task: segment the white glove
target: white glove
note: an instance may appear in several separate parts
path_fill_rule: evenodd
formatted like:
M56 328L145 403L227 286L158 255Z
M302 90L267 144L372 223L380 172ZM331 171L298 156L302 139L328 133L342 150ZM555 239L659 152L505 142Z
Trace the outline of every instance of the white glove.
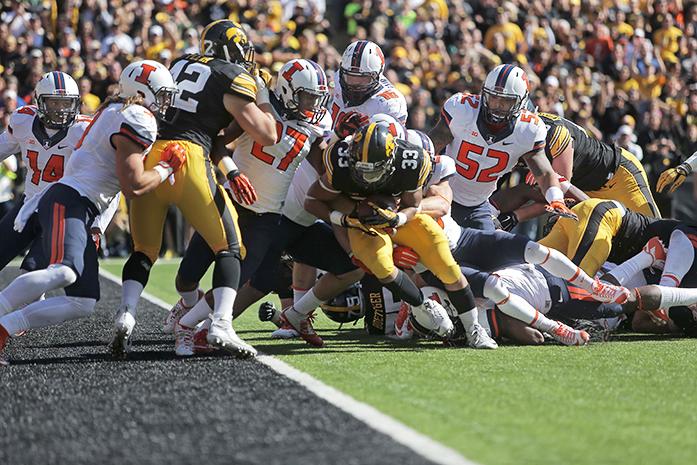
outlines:
M259 76L255 76L256 86L257 84L257 90L256 103L259 107L259 105L267 104L270 102L269 97L269 91L266 85L264 80Z
M29 219L36 211L40 200L43 194L43 192L34 195L31 199L25 200L24 204L18 213L15 219L14 224L14 230L19 233L23 231Z

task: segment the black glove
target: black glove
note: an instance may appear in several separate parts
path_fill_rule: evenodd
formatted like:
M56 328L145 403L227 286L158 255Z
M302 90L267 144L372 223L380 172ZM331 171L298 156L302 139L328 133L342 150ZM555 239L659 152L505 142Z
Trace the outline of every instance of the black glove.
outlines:
M518 218L514 212L504 213L500 214L496 219L495 217L495 222L496 226L505 231L510 232L519 222Z

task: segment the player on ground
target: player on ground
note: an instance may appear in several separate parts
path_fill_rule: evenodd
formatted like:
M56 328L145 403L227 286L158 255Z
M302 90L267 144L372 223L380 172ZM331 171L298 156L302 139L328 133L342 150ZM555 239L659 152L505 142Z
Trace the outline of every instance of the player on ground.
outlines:
M233 120L260 145L272 145L276 140L276 124L264 81L258 76L254 76L253 47L240 25L228 20L219 20L208 25L202 32L200 54L184 55L173 62L170 70L181 90L160 129L159 137L145 161L146 168L156 165L163 150L174 140L186 152L187 163L172 181L164 184L149 195L133 200L130 211L131 232L134 243L134 252L124 266L122 301L116 317L111 352L116 357L124 357L130 348L130 337L134 328L137 303L148 280L150 270L160 251L164 221L169 204L174 204L215 253L215 265L213 277L214 313L208 340L213 346L241 356L254 356L256 351L237 336L232 327L232 309L240 276L240 261L244 254L237 225L237 214L228 196L215 180L209 154L220 131L228 127Z
M28 220L29 224L20 234L14 230L14 220L25 202L30 202L35 195L62 177L69 158L91 120L88 116L79 114L80 97L78 86L70 75L57 71L44 74L34 90L35 105L27 105L16 110L11 116L7 130L0 135L0 161L13 154L20 152L28 169L24 192L11 211L0 220L0 235L3 239L3 245L0 251L0 269L4 269L10 261L31 245L31 247L20 268L28 272L37 269L37 254L40 254L40 241L34 241L38 233L33 226L38 219L34 215ZM92 234L100 234L105 231L118 205L118 198L111 206L104 215L100 215L92 226Z
M393 243L408 246L424 257L424 263L444 285L459 314L472 347L493 349L497 346L483 331L477 320L476 306L470 290L450 252L448 240L443 231L433 218L420 212L422 189L431 171L431 156L420 147L394 137L387 126L379 123L369 123L353 136L335 143L326 150L324 155L325 173L310 189L304 206L322 220L346 228L353 256L362 262L395 296L414 306L434 306L434 301L425 300L419 289L404 272L395 267L392 257ZM339 199L366 198L376 194L388 195L400 201L397 212L373 204L369 215L357 219L333 208ZM305 340L318 338L305 315L292 308L284 311L282 318L297 330Z
M555 171L567 179L575 186L585 192L589 197L620 201L625 207L650 217L660 218L660 213L652 196L647 177L642 165L630 152L617 146L612 146L590 136L586 130L566 118L546 113L537 114L547 127L545 152Z
M136 198L156 188L183 165L185 158L180 148L171 146L161 151L160 160L153 169L144 169L143 157L155 139L158 130L155 114L160 115L169 107L176 92L176 87L171 75L165 67L157 62L147 60L132 63L124 69L120 78L120 93L105 102L84 133L66 168L64 177L41 194L38 202L37 225L41 230L42 262L39 266L46 268L27 273L17 278L0 293L0 348L4 348L10 335L26 330L57 324L73 319L91 315L99 295L98 263L96 250L91 240L89 227L97 215L104 212L122 189L128 198ZM66 295L32 303L17 311L22 304L33 301L47 291L64 287ZM30 216L34 210L34 205L26 204L18 215L18 220ZM16 226L19 231L26 225L18 221Z
M452 209L453 218L462 226L488 230L495 230L491 207L488 200L497 187L498 179L513 169L520 159L524 160L540 185L550 210L563 215L572 215L563 203L564 196L555 173L544 155L546 128L538 116L524 109L528 98L529 86L527 76L523 70L513 65L499 65L488 74L480 95L458 93L449 98L443 106L440 119L430 134L438 154L445 148L445 153L456 161L457 175L451 182L454 194Z

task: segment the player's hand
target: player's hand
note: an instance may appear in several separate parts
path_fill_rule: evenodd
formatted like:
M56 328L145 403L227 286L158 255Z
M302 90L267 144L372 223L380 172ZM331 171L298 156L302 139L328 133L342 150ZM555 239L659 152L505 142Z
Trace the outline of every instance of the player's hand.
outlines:
M553 215L571 219L578 221L578 216L567 207L563 201L553 201L548 205L544 208Z
M668 312L664 309L656 309L658 310L647 311L647 312L653 323L659 326L663 326L667 325L669 321L669 317Z
M525 183L528 185L533 186L538 183L535 177L531 171L528 171L525 178Z
M656 189L659 193L668 188L668 193L673 193L676 189L682 185L686 178L692 171L691 166L685 163L683 163L674 168L671 168L662 172L657 183Z
M356 229L360 230L365 233L372 236L376 236L377 234L369 225L363 224L361 220L357 218L348 215L344 215L341 222L341 226L348 228Z
M362 114L354 111L340 114L335 124L335 131L338 137L342 138L342 139L356 132L361 127L369 122L368 116Z
M224 187L230 192L238 204L243 205L251 205L256 202L258 197L254 188L248 177L236 169L229 172L227 176L228 181L226 182Z
M405 269L410 270L414 268L420 259L419 255L412 249L408 247L404 246L396 246L393 250L393 261L396 266L401 269Z
M269 88L271 84L272 79L272 75L265 69L261 68L257 65L255 65L253 75L255 78L259 78L265 87ZM260 84L258 80L257 82L258 86Z
M502 213L497 217L495 219L495 224L498 223L497 226L500 226L500 229L510 232L519 222L517 215L513 212L509 212L507 213Z
M99 251L101 243L101 233L100 229L95 227L90 229L92 239L95 245L97 251Z
M398 213L389 209L383 208L373 202L368 202L374 211L371 214L360 218L360 221L364 224L380 229L389 228L395 228L402 226L400 216Z
M183 146L176 142L170 142L161 153L160 162L165 163L171 168L173 173L175 173L180 170L182 166L186 163L187 155L186 149Z

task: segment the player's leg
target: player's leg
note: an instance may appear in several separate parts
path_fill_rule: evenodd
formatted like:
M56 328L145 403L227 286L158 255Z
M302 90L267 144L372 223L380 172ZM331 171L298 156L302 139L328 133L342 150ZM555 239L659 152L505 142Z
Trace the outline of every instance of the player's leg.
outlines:
M492 231L496 229L493 220L493 212L488 201L486 201L479 205L470 207L459 204L455 202L452 203L451 215L458 224L463 227L468 227L481 230Z
M232 327L233 306L239 284L241 272L241 261L244 255L244 250L237 222L237 214L228 196L216 181L210 163L206 160L201 147L194 144L186 143L188 152L187 165L188 174L186 183L179 187L176 203L186 219L203 238L215 254L215 264L213 274L213 287L212 291L214 302L212 322L208 334L208 340L213 346L244 357L256 355L256 350L239 338ZM184 320L191 313L197 315L197 304L181 319L177 329L183 326L186 332L194 330L190 323L196 324L200 321ZM192 351L187 350L183 355L191 355Z
M697 244L697 237L695 229L681 225L672 232L669 241L669 246L666 252L664 268L659 285L666 286L675 287L680 285L687 274L693 267L695 260L695 247Z
M22 196L12 209L0 219L0 237L2 237L2 247L0 247L0 270L4 269L10 261L14 259L24 250L29 246L37 235L36 231L38 226L37 223L36 215L32 215L21 233L14 230L14 222L17 215L23 204L24 195ZM27 271L33 271L28 268Z
M493 349L497 347L496 343L490 338L478 323L476 303L471 289L450 251L448 238L434 219L427 215L418 214L404 226L397 229L393 239L395 243L412 248L419 256L422 262L443 284L453 305L458 312L458 316L463 324L469 343L472 347ZM392 250L390 250L390 264Z

